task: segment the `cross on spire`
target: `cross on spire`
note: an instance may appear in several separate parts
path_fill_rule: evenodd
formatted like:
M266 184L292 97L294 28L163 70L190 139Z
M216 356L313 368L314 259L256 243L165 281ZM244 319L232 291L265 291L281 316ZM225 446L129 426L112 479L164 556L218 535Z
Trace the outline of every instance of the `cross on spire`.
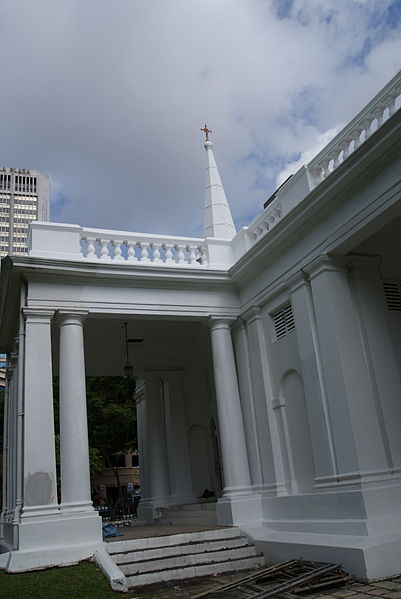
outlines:
M209 141L209 137L208 134L213 132L211 131L213 130L208 129L207 125L205 124L204 128L199 129L204 132L206 137L205 141Z

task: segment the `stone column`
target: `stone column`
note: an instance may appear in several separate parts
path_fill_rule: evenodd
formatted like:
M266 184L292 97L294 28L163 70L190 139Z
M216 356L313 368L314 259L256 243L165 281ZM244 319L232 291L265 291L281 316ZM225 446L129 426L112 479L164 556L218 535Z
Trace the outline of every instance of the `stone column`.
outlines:
M61 483L61 509L66 510L93 510L91 499L87 421L85 374L83 327L85 313L64 313L60 312L60 364L59 368L60 416Z
M231 319L218 318L210 322L213 362L221 447L225 487L223 497L250 492L250 476L240 399L230 326Z
M150 376L146 375L146 382L147 422L147 429L146 442L148 445L150 494L153 507L159 507L168 504L170 492L165 423L161 394L161 381L158 375Z
M53 310L34 308L24 308L25 323L25 346L24 415L24 502L22 518L55 513L58 509L57 498L53 406L52 363L51 340L51 321L54 314Z

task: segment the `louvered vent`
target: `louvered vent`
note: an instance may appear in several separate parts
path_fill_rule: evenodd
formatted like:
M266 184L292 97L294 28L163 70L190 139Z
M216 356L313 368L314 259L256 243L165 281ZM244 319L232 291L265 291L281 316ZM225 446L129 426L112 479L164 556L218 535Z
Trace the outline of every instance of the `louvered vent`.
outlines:
M388 282L383 283L384 290L386 298L388 309L391 311L401 311L401 284L397 282Z
M276 338L282 337L291 331L295 329L295 325L293 313L291 304L288 304L279 311L272 315L273 320L275 329Z

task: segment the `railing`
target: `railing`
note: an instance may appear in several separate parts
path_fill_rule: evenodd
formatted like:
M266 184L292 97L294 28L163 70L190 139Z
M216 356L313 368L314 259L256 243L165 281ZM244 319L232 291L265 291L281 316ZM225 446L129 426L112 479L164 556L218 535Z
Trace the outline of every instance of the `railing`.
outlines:
M253 222L248 229L248 233L252 240L254 242L265 235L269 231L276 225L283 215L282 206L280 201L274 200Z
M82 255L85 260L92 261L98 261L118 263L164 265L203 267L207 266L208 262L207 252L204 244L204 240L195 238L184 238L146 234L118 232L84 228L81 233L80 238Z
M251 244L256 243L260 238L265 236L273 227L310 193L310 191L328 176L376 130L387 120L391 117L401 104L401 70L369 103L316 157L305 166L300 169L281 187L277 190L274 199L265 209L248 227L247 235Z
M318 184L323 180L332 172L376 130L394 113L399 106L399 101L401 94L401 70L369 103L320 153L308 164L308 168L311 173L314 185Z

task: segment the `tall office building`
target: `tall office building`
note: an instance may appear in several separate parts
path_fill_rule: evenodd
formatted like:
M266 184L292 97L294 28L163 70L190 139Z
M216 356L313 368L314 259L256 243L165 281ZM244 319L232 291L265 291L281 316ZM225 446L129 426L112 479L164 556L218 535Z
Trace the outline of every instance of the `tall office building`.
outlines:
M0 257L10 254L24 255L28 253L27 240L29 223L34 220L48 221L50 217L50 185L48 176L38 170L4 167L0 167Z

